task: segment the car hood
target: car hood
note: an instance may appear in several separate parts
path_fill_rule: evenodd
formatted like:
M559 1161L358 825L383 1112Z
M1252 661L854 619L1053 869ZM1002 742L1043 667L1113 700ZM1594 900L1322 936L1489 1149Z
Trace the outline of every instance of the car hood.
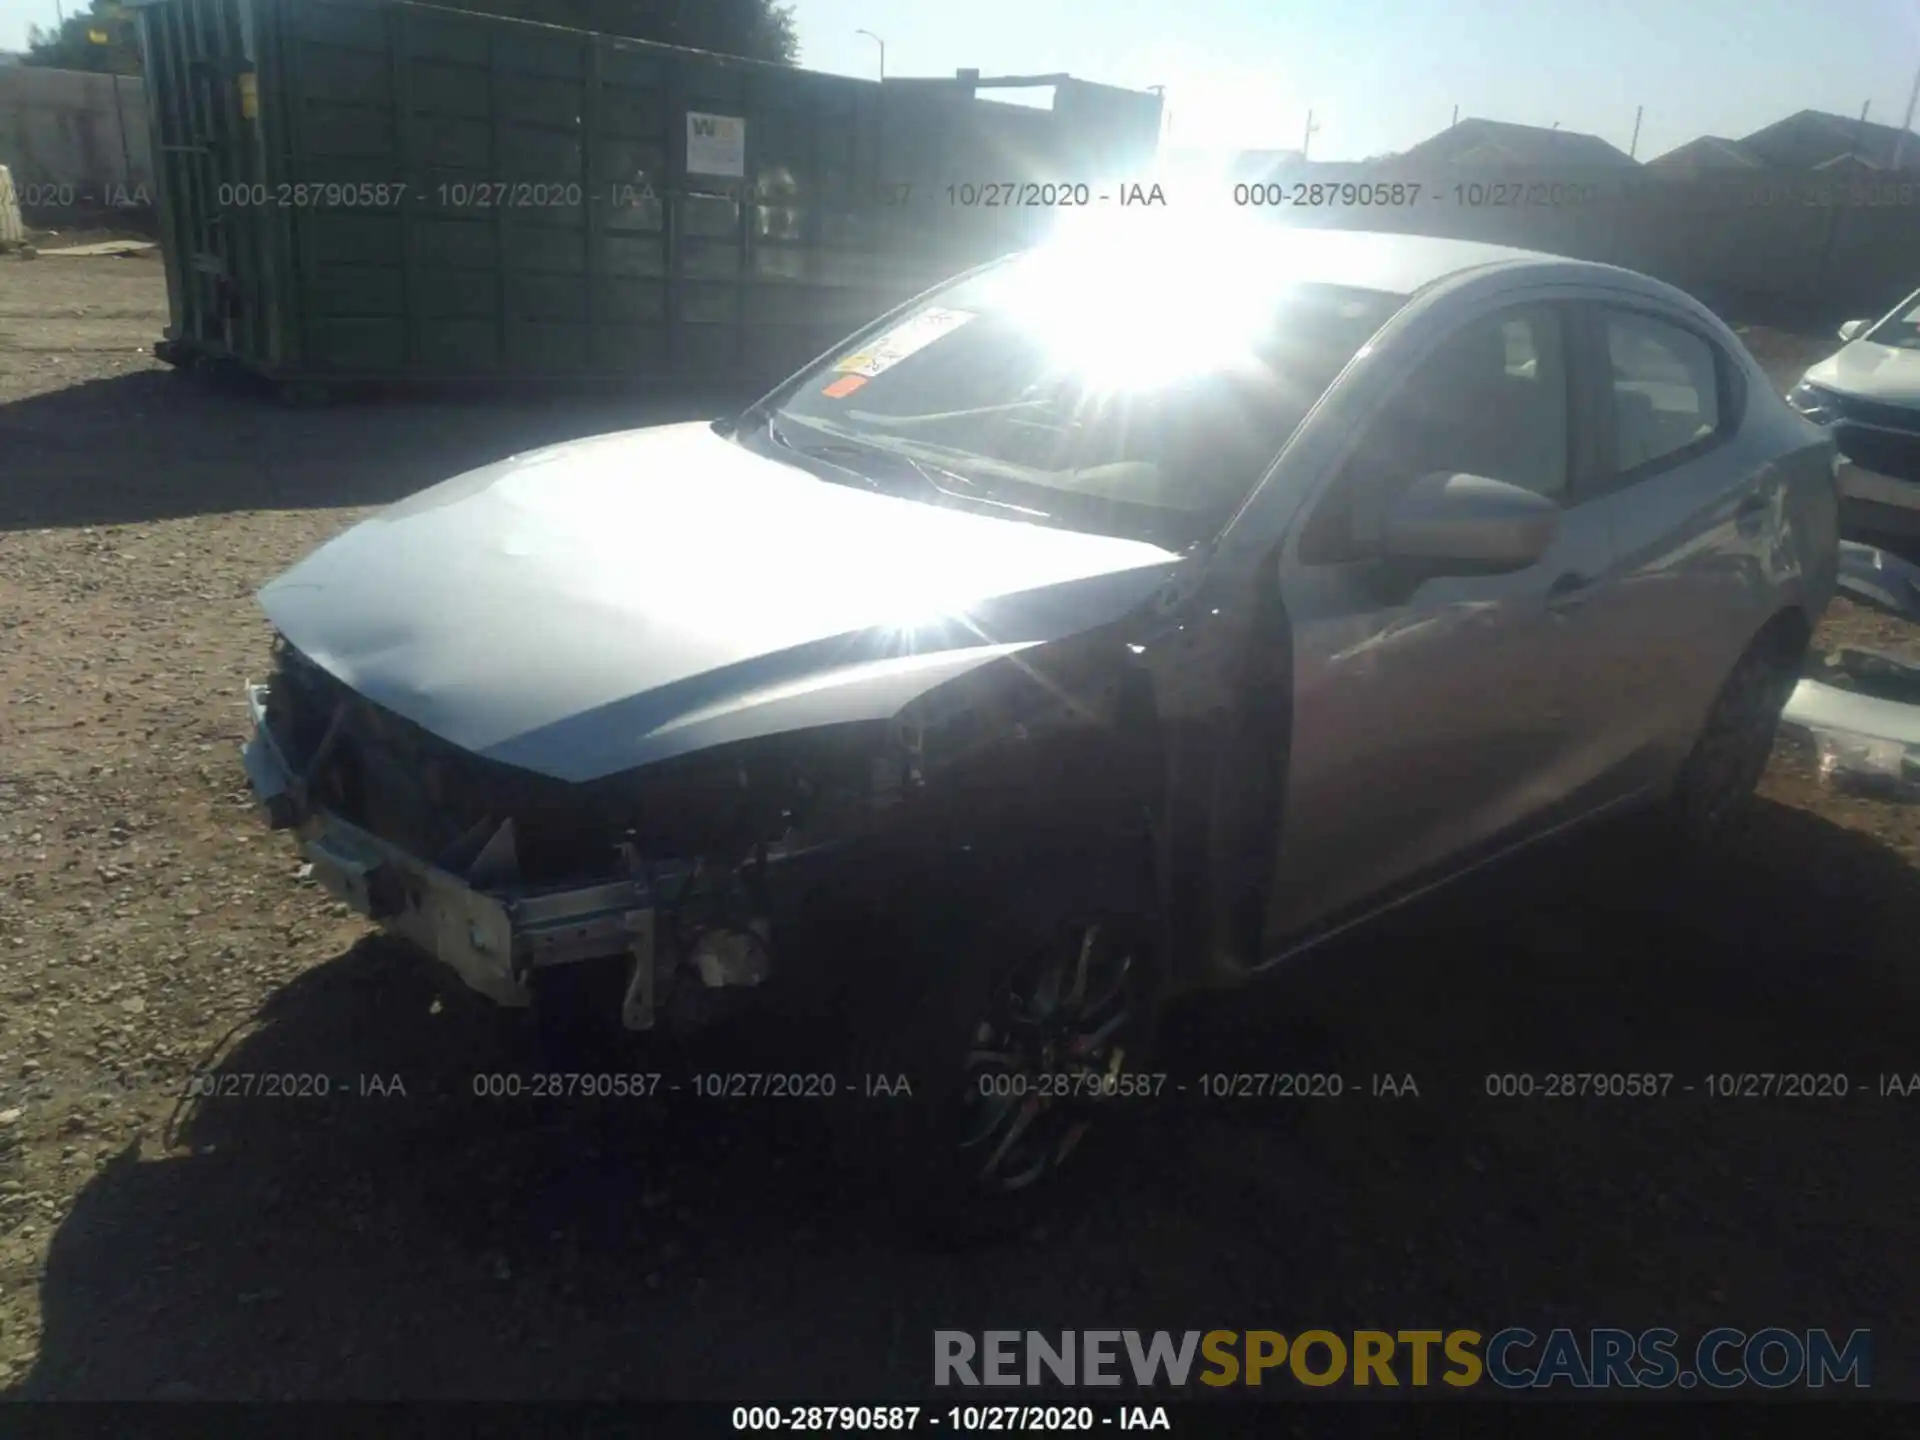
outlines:
M752 452L695 422L574 441L507 459L432 487L351 528L263 587L258 600L279 632L310 659L366 698L468 751L567 781L587 780L719 743L816 725L886 717L935 684L1000 656L1118 619L1151 597L1181 557L1154 545L955 509L827 481Z
M1910 405L1920 408L1920 352L1864 341L1854 341L1807 371L1804 380L1846 395L1897 405Z

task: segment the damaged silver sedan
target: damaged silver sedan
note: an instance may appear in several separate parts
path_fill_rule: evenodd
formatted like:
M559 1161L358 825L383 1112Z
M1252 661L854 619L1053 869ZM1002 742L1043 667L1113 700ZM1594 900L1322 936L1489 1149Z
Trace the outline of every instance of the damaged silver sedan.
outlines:
M1111 1098L1145 1082L1156 1014L1178 992L1238 986L1374 913L1578 823L1638 806L1664 806L1678 834L1708 835L1754 786L1837 566L1835 455L1828 434L1791 412L1722 323L1672 288L1613 268L1459 242L1372 234L1210 230L1201 267L1191 238L1140 227L995 262L884 316L733 421L619 433L517 456L415 495L327 544L260 592L281 641L275 673L255 690L247 770L273 824L293 830L324 883L503 1005L542 1005L556 975L599 973L605 1013L633 1030L694 1025L743 1003L787 1004L828 1022L869 1066L913 1079L916 1144L974 1189L1017 1192L1058 1167Z

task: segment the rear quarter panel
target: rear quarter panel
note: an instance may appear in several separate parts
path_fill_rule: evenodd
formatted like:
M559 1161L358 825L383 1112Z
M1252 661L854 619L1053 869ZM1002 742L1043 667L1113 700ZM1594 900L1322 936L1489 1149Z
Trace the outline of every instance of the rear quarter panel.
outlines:
M1816 623L1836 590L1838 570L1839 498L1831 434L1798 415L1781 397L1771 377L1731 327L1695 298L1666 283L1634 274L1627 287L1687 312L1715 336L1740 367L1745 388L1741 432L1735 444L1745 464L1760 472L1761 483L1780 499L1760 539L1756 630L1784 608L1799 608L1810 624Z
M1772 389L1757 363L1743 353L1753 372L1748 417L1756 445L1775 454L1783 500L1769 561L1769 578L1778 589L1780 608L1791 606L1801 609L1810 627L1817 624L1836 591L1839 564L1840 502L1836 465L1837 457L1832 434L1795 413Z
M1653 313L1683 309L1699 332L1715 341L1738 371L1741 394L1738 429L1701 456L1622 486L1611 496L1615 570L1605 603L1609 719L1602 740L1626 790L1663 787L1683 762L1734 664L1781 612L1797 613L1810 629L1832 593L1837 565L1837 497L1825 435L1790 411L1732 332L1692 302L1656 295L1663 303Z

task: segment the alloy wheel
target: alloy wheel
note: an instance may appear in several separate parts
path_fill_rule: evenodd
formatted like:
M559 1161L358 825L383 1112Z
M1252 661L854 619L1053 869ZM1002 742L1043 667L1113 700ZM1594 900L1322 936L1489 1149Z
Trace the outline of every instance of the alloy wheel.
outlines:
M956 1143L961 1161L977 1185L997 1193L1024 1190L1066 1162L1085 1136L1098 1107L1111 1096L1126 1060L1134 1026L1133 986L1139 961L1137 949L1117 926L1091 922L1071 929L1008 976L975 1027L957 1102Z

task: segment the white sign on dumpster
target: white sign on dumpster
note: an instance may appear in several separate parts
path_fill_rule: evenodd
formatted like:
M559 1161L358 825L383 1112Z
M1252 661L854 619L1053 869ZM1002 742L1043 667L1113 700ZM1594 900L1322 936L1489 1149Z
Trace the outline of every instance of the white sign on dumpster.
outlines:
M738 177L744 176L746 125L744 118L689 111L687 115L687 151L686 168L688 173Z

